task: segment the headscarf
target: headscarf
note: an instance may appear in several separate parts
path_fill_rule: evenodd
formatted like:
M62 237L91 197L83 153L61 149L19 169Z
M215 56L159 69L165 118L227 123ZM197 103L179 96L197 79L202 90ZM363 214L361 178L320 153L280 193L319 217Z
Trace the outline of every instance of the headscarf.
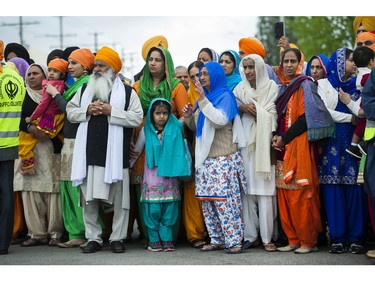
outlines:
M374 30L375 30L375 16L356 16L353 22L353 27L354 33L356 33L358 28L362 25L366 30L366 31L370 32Z
M157 167L157 175L167 177L190 176L190 166L186 159L188 152L184 144L183 131L183 125L172 113L172 106L169 101L163 98L157 98L151 101L144 125L146 159L148 168L151 169ZM151 114L154 114L151 111L152 105L158 101L163 101L168 104L169 117L162 134L162 141L160 141L157 135L156 130L152 122Z
M55 69L64 74L67 73L68 69L68 65L69 63L65 60L58 58L51 60L48 65L48 68L52 68Z
M161 50L164 55L165 61L165 77L154 89L154 84L149 68L148 63L146 63L146 68L145 66L143 76L140 80L140 99L142 107L146 114L151 102L155 98L164 98L170 102L172 99L172 91L177 85L180 81L174 77L174 66L172 58L170 52L166 49L160 46L151 48L147 56L147 62L152 51L152 50L157 49Z
M20 44L16 43L11 43L7 44L4 51L4 55L7 62L7 58L10 53L13 52L18 56L16 57L20 57L26 60L29 64L34 62L30 58L29 52L27 51L25 47Z
M375 34L371 32L363 32L359 34L356 39L356 43L360 42L358 41L364 41L369 40L373 42L374 42L371 46L366 46L370 48L375 52L375 38Z
M30 88L28 84L29 79L27 75L27 74L32 66L38 66L42 71L45 77L44 78L45 80L48 76L48 70L46 66L41 64L33 63L31 63L26 72L26 77L25 82L26 90L32 100L38 104L41 102L42 94L42 88L39 90L35 90Z
M219 63L221 58L224 53L231 53L234 58L234 66L233 70L231 74L226 76L227 84L229 89L232 90L236 87L238 83L242 81L241 76L239 70L240 60L241 62L239 55L236 51L232 50L226 50L222 52L219 57Z
M29 66L29 63L24 59L20 57L15 57L10 59L9 58L8 62L13 62L16 67L20 75L25 79L26 75L26 72Z
M1 73L3 72L2 67L1 61L4 59L4 44L2 40L0 40L0 73Z
M205 87L204 90L206 97L216 109L220 110L226 117L229 124L233 119L233 142L237 142L240 147L244 147L245 143L240 117L235 97L232 91L229 89L227 85L225 72L220 64L216 62L209 62L200 68L206 67L210 76L210 91L209 93ZM206 122L206 117L201 110L198 115L196 129L196 137L195 164L196 168L199 167L208 156L213 139L215 130L209 122ZM196 109L200 108L198 101L196 104Z
M311 66L312 62L316 57L320 62L320 63L322 66L324 73L323 78L326 78L327 74L327 67L329 60L329 59L326 55L322 54L317 54L312 57L308 63L306 69L306 74L307 76L311 76Z
M202 48L199 52L197 58L198 59L199 54L203 51L209 54L210 56L211 54L212 61L217 62L218 62L218 53L214 50L211 48L204 47L206 48Z
M76 61L82 65L85 68L89 70L90 70L93 68L95 56L93 54L89 49L83 48L82 49L78 49L73 51L70 55L68 59L72 59Z
M242 153L252 153L255 149L255 166L256 178L267 179L271 179L271 152L269 143L271 142L272 134L276 127L276 111L275 102L278 92L278 87L274 81L269 78L264 60L259 54L251 54L243 58L240 64L240 67L242 80L233 91L237 100L238 104L246 104L253 103L256 107L257 116L255 117L249 114L243 114L241 119L245 136L247 143L247 149ZM243 67L243 62L249 59L254 60L256 77L256 89L252 88L246 77Z
M97 51L95 58L95 60L101 60L108 64L114 71L115 73L119 73L122 67L122 62L117 52L110 48L106 46L103 47Z
M266 56L266 52L264 46L259 39L258 39L254 37L249 37L245 38L241 38L239 41L239 49L241 49L246 55L253 54L257 54L263 58L263 60Z
M345 76L346 68L346 48L341 48L334 51L330 57L327 69L328 73L327 74L327 78L332 86L338 91L340 87L345 92L351 94L357 91L356 86L356 76L351 76L348 80L344 81L343 80ZM355 100L359 98L356 96Z
M156 47L160 46L166 49L168 49L168 41L166 37L162 35L157 35L153 37L152 37L145 41L142 47L142 56L145 61L149 52L152 47Z

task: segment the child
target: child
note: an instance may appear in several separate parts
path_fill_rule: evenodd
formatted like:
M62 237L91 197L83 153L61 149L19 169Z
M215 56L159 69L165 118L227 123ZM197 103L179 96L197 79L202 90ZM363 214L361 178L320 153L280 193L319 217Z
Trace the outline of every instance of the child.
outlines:
M357 100L357 102L352 101L350 98L344 97L345 93L340 89L340 100L345 103L352 112L359 117L352 139L351 144L345 151L357 158L361 159L361 153L366 154L366 142L363 141L364 129L365 129L366 121L362 107L361 98ZM366 46L362 46L355 49L353 53L353 60L357 67L358 71L356 82L357 89L361 91L363 88L371 71L375 65L374 51L370 48Z
M147 227L149 241L148 250L155 252L163 251L174 251L173 236L173 230L178 218L178 201L180 201L180 195L178 183L179 181L178 176L190 176L191 168L187 160L188 153L183 136L183 125L172 113L172 106L166 99L158 98L152 101L149 108L144 125L145 161L143 178L141 182L141 196L140 200L144 222Z
M57 90L61 95L64 91L65 81L66 74L68 70L68 62L62 59L52 59L48 65L48 79L44 79L42 84L43 86L42 97L40 102L30 117L26 117L26 123L29 123L28 128L31 124L35 124L38 129L48 134L51 139L54 146L55 153L58 153L62 145L62 136L58 135L62 128L63 124L64 114L58 107L52 96L48 93ZM21 157L22 163L20 173L24 175L35 173L33 148L38 140L34 135L20 131L19 140L19 156Z

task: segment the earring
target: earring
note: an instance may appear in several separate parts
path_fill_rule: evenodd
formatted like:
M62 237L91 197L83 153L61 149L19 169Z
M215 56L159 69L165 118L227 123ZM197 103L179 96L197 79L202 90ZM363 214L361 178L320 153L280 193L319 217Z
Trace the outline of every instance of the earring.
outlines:
M83 71L83 75L88 75L88 72L86 68L84 68Z

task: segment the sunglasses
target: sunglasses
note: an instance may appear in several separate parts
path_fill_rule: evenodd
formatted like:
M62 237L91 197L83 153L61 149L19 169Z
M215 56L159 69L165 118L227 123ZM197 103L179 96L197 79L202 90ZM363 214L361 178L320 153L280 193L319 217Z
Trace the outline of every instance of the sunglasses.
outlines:
M357 47L360 47L364 45L367 46L371 46L374 42L370 40L367 40L363 42L357 42Z

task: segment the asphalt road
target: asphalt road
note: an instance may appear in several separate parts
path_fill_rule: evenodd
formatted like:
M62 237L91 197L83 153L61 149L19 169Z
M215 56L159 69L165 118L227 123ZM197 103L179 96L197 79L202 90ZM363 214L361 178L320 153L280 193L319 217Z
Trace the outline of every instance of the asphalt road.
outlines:
M102 273L106 278L110 274L123 274L125 279L126 274L142 275L141 280L151 279L170 280L176 280L176 271L183 280L191 279L195 275L199 276L198 280L210 280L213 276L233 278L235 274L266 274L282 281L284 276L289 280L294 275L303 273L303 280L316 280L317 276L322 276L323 280L327 280L326 275L336 271L335 276L341 276L340 280L354 280L363 274L368 275L373 279L375 275L375 259L371 259L364 255L358 255L348 252L341 254L328 254L328 247L320 247L318 252L304 255L299 255L292 252L287 253L277 252L265 252L262 247L251 248L240 254L228 254L222 250L210 252L202 252L183 243L175 244L175 252L151 252L143 248L139 242L126 243L126 253L118 254L112 253L108 244L104 243L102 251L91 254L83 254L79 248L66 249L44 246L38 246L26 248L19 245L11 245L9 254L0 256L0 277L5 272L21 274L28 280L50 280L52 274L65 280L78 280L77 275L90 276L90 280L103 280ZM69 274L74 274L72 279L68 279ZM372 250L375 245L370 245Z

